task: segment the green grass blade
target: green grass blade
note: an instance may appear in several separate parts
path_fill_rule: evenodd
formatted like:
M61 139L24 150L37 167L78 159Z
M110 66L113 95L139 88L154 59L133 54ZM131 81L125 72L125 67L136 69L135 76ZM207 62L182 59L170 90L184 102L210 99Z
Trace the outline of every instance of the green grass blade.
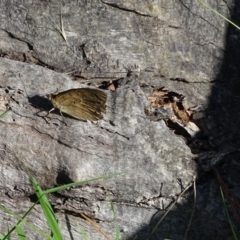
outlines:
M25 221L26 216L30 213L38 202L40 202L41 206L43 206L45 201L46 202L50 205L49 206L51 210L51 206L48 201L42 190L35 179L32 177L30 173L27 169L24 163L14 154L14 155L17 160L26 171L27 172L32 183L36 194L37 194L38 198L37 202L33 204L33 206L25 213L23 217L18 217L16 214L12 213L12 215L18 219L19 219L18 223L12 228L4 238L4 240L15 230L16 226L20 224L23 220L28 226L32 226L30 224ZM42 235L46 238L51 240L54 239L50 236L40 231L35 227L33 226L34 227L30 227L33 229L41 235ZM56 229L54 227L55 225L53 223L53 226L50 224L50 227L53 227L53 228L54 232ZM45 209L43 209L43 211L48 212L47 208L45 207ZM4 208L4 207L0 205L0 208ZM58 233L56 237L60 237ZM57 240L59 240L62 238L57 238ZM56 217L53 214L54 218ZM6 207L5 210L6 211L7 211ZM56 235L57 231L55 233ZM51 221L49 222L52 223ZM44 205L46 206L46 204ZM58 225L57 226L58 228Z
M16 231L20 240L26 240L27 239L25 233L23 229L20 225L16 225Z
M220 186L220 190L223 201L224 206L226 214L227 214L228 221L233 235L233 239L235 240L239 240L238 239L237 235L234 229L234 227L230 218L230 216L225 202L225 198L221 187Z
M56 217L55 218L54 212L46 196L47 194L66 189L70 187L73 187L84 184L94 181L111 178L115 176L124 174L127 172L116 173L107 175L89 180L71 183L63 186L61 186L44 191L41 188L35 179L30 173L27 169L25 165L18 157L14 155L16 159L17 159L27 172L32 183L35 192L38 198L38 202L40 202L42 208L48 223L53 235L53 238L46 237L49 239L59 240L63 239L62 238L61 234ZM23 220L21 219L18 224ZM6 236L5 239L7 239ZM25 217L26 213L24 216Z
M47 239L52 240L51 236L46 234L38 229L33 225L29 223L25 220L26 216L32 211L37 203L36 203L23 215L25 216L20 216L16 214L10 210L1 205L0 204L0 209L12 216L19 221L18 222L10 231L9 229L7 235L3 237L3 239L0 238L0 240L6 240L10 239L9 237L11 233L15 230L16 226L20 224L22 222L28 226L29 228L38 233L43 237L45 237Z
M99 177L88 180L76 182L68 184L54 188L44 191L44 194L47 194L59 191L64 190L68 188L73 187L80 185L81 185L94 181L105 179L111 178L115 176L125 174L125 173L121 172L123 173L119 173L111 174Z
M4 238L4 234L3 236L0 232L0 240L3 240ZM7 238L7 240L8 240L8 239Z
M30 179L33 185L33 187L40 203L50 228L53 234L53 239L60 240L62 239L61 233L59 228L57 220L55 217L54 212L45 194L37 182L33 177L34 176L30 176Z
M0 119L4 118L10 110L9 109L7 110L0 115Z
M77 227L78 225L79 230L82 235L83 240L88 240L88 239L84 230L81 225L80 226L77 222Z
M228 22L238 29L240 30L240 27L234 23L224 16L215 10L205 3L203 1L199 0L198 0L200 4L201 4L212 11L213 12Z
M112 201L110 201L111 209L113 213L114 217L116 232L115 240L116 238L116 240L120 240L120 234L119 227L117 222L116 213L114 207L114 203L113 205Z

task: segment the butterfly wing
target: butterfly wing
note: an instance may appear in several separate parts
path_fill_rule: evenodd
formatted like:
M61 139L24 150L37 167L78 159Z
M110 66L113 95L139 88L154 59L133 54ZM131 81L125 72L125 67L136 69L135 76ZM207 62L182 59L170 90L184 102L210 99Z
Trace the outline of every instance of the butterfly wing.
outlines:
M98 120L103 118L102 113L106 113L106 106L105 108L106 100L107 98L105 93L99 90L95 89L82 88L80 89L73 89L63 92L60 93L54 96L54 100L56 108L57 108L62 112L81 120L88 120L93 121Z

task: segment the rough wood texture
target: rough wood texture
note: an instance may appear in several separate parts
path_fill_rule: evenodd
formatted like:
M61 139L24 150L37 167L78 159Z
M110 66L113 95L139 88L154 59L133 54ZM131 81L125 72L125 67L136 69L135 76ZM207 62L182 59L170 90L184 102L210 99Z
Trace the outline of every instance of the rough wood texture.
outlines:
M226 23L195 1L186 3L182 1L101 1L39 1L16 4L6 1L0 3L0 109L2 113L8 104L12 110L0 122L0 203L22 216L34 200L34 194L26 172L20 166L16 158L20 158L44 189L69 182L85 180L112 173L125 172L125 174L51 195L50 199L58 217L64 239L82 239L76 221L80 222L90 239L106 239L79 215L83 213L95 221L114 239L115 224L109 201L113 201L116 211L122 239L133 239L137 234L139 239L146 239L170 205L195 178L199 179L196 209L187 239L227 239L231 234L216 181L212 169L217 170L233 187L233 192L238 192L233 179L237 175L238 147L238 138L239 116L231 116L239 101L239 88L235 88L235 80L239 75L239 69L224 50L227 45L235 44L231 39L238 38L239 34L233 29L226 30ZM96 123L80 121L66 117L67 127L58 112L52 112L47 119L43 117L52 107L45 94L81 87L103 87L112 81L117 91L102 90L107 94L107 110L103 120ZM193 204L193 196L190 190L179 202L159 226L151 239L173 238L171 239L183 239L190 217ZM229 9L234 9L234 1L209 1L209 5L229 17ZM37 207L28 220L42 229L47 228L41 209ZM6 233L10 220L10 225L15 224L9 215L2 213L0 217L0 232ZM61 17L66 34L66 42L57 29L60 25ZM34 231L28 231L28 239L41 239ZM220 66L229 62L233 64L232 68ZM229 132L225 124L231 125ZM227 167L229 173L222 174ZM235 60L240 58L234 53ZM232 97L235 104L230 104Z

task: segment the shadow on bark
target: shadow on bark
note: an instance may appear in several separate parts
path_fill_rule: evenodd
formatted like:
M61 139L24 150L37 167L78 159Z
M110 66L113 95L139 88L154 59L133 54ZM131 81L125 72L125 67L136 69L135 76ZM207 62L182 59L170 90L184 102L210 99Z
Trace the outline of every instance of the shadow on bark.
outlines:
M198 138L202 142L204 147L199 151L205 152L212 151L216 153L229 150L231 153L225 155L218 165L214 166L208 171L203 172L199 167L197 183L197 200L193 218L186 239L202 239L217 239L221 240L229 239L233 237L224 207L220 192L220 186L217 180L217 174L221 177L224 182L233 195L239 199L239 194L240 190L239 185L240 159L239 149L240 141L240 44L239 46L240 31L233 26L229 24L226 35L226 42L222 64L216 72L216 76L213 85L208 107L205 111L205 116L204 123L207 130L205 133L201 133ZM192 188L184 197L186 201L186 205L177 205L169 213L152 236L148 238L152 230L157 224L166 211L157 210L148 226L143 228L128 238L141 240L149 239L153 240L160 239L183 239L189 223L193 206L193 191ZM235 0L235 6L231 14L231 20L240 27L240 19L239 15L240 3ZM230 211L230 215L235 227L239 227L239 222L235 221L237 219L229 207ZM210 162L215 156L210 156L208 160ZM213 12L213 17L216 17Z

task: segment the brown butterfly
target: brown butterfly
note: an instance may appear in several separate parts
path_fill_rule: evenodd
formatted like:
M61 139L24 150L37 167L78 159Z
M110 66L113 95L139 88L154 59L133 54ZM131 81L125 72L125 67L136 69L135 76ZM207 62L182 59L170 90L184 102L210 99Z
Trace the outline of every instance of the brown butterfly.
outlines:
M82 120L86 120L95 121L103 118L102 113L106 113L106 106L105 106L107 98L106 94L102 91L96 89L84 88L80 88L78 89L72 89L56 94L48 94L47 97L51 102L54 108L49 111L49 113L55 109L59 109L60 113L65 113L77 119Z

